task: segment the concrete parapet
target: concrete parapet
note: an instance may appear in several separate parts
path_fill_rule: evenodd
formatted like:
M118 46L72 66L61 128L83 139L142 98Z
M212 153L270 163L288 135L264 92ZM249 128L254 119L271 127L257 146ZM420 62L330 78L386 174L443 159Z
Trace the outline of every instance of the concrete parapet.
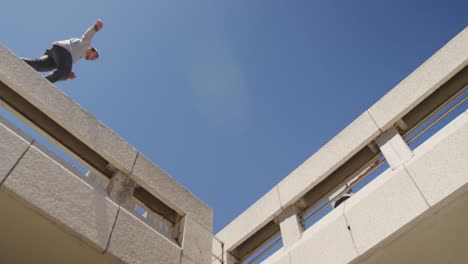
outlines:
M149 263L162 264L180 264L181 252L181 248L173 241L171 241L154 230L124 209L120 208L118 215L106 253L118 258L125 263L138 264L145 264Z
M7 127L0 123L0 185L7 175L18 161L30 145L31 141L27 141L17 135L11 130Z
M343 208L338 208L329 214L303 233L301 240L294 244L289 251L291 262L293 264L326 263L329 264L348 263L358 255L350 232L347 227L348 224L343 214Z
M462 186L468 184L468 173L467 169L468 157L468 110L467 110L428 140L420 147L415 150L415 159L406 165L408 173L412 176L419 189L427 201L432 206L439 204L448 195L458 190Z
M105 250L117 212L118 206L108 199L95 191L88 185L53 160L46 156L34 146L31 146L24 156L8 177L1 187L19 199L25 202L53 221L58 223L71 233L75 234L85 241L89 241L93 246L101 252Z

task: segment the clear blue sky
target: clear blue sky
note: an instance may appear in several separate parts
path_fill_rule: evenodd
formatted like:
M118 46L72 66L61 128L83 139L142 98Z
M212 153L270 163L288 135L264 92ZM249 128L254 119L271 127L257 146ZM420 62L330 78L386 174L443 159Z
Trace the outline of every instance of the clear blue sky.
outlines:
M73 67L78 79L57 84L63 91L165 170L173 177L215 210L215 231L219 230L253 203L451 39L467 25L468 1L457 0L435 1L422 0L408 1L399 0L391 1L372 0L352 1L207 0L187 1L166 0L136 1L26 1L18 0L2 3L1 28L1 42L20 57L38 57L55 40L79 37L98 17L104 21L104 28L95 37L93 43L100 51L102 57L96 62L81 61Z

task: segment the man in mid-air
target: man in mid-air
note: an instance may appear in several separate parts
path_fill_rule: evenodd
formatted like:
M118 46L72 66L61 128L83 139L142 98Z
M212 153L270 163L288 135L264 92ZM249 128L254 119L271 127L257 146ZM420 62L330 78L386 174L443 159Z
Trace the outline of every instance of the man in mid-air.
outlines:
M75 38L53 42L51 47L45 51L44 55L38 59L22 59L37 71L42 72L55 71L45 77L48 80L53 83L64 80L77 78L75 74L72 70L72 65L82 58L92 61L97 59L99 56L98 50L91 46L91 40L95 33L103 28L103 22L98 19L96 23L89 28L86 31L81 38Z

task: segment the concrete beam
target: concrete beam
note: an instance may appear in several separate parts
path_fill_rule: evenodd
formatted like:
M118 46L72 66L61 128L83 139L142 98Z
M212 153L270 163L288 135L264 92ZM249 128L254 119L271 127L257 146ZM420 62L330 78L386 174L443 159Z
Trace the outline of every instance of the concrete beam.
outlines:
M437 89L465 67L468 65L468 31L468 26L407 77L391 90L368 110L379 128L384 131L391 127L407 113Z
M116 134L110 129L100 122L79 105L21 60L5 47L0 44L0 81L13 92L46 115L80 141L83 142L115 167L126 173L130 173L136 157L136 150ZM15 102L7 102L12 104Z

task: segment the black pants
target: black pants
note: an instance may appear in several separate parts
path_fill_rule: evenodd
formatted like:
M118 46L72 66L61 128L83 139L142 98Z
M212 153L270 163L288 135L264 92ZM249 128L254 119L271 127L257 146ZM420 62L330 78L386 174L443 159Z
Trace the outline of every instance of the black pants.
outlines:
M46 50L43 56L38 59L22 59L38 72L46 72L50 71L55 70L54 72L44 77L53 83L59 81L68 79L72 69L72 57L69 51L62 47L54 45L52 47Z

